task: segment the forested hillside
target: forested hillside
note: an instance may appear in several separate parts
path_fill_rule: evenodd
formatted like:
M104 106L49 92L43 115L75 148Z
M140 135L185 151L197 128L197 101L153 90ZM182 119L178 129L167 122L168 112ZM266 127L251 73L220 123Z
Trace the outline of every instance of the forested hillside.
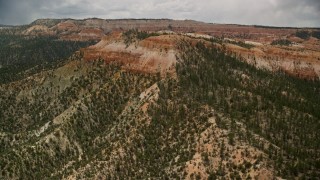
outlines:
M7 83L20 78L26 77L35 73L43 69L49 68L66 59L72 55L76 51L83 47L86 47L93 44L95 41L86 41L82 42L68 41L59 40L57 36L36 36L34 37L30 36L16 35L12 33L13 30L8 30L0 30L0 83ZM27 75L22 74L27 70L29 70Z
M227 115L230 119L229 125L225 127L230 128L229 141L233 142L236 134L240 139L248 142L267 153L274 162L275 169L281 177L291 178L302 174L309 178L319 176L319 159L320 155L319 148L320 142L318 129L320 125L320 82L306 81L290 77L281 72L273 73L257 69L238 60L237 57L226 55L224 51L217 48L207 48L201 42L195 46L181 44L182 52L181 63L177 65L178 81L183 90L185 97L191 96L194 100L212 107ZM253 138L256 133L271 143L266 145L263 141L257 141ZM238 123L242 123L246 128L245 132L239 132L239 128ZM223 126L229 123L222 120L217 123Z
M107 41L113 61L106 61L100 57L94 60L87 60L79 49L91 45L93 41L64 41L52 36L25 36L4 34L0 35L0 81L0 179L134 179L265 179L286 178L315 179L320 176L320 82L316 80L304 80L289 76L281 70L275 72L259 69L246 63L241 55L228 51L223 43L216 43L218 39L191 38L184 35L171 36L177 38L174 48L169 46L168 35L131 30L115 41ZM157 49L156 43L162 43L175 50L177 62L173 68L175 73L169 74L139 72L124 68L126 61L117 62L118 52L125 57L138 56L132 49L143 49L139 45L143 39L145 44ZM138 34L133 44L130 40L131 34ZM163 48L164 53L171 50ZM122 47L127 51L120 51Z

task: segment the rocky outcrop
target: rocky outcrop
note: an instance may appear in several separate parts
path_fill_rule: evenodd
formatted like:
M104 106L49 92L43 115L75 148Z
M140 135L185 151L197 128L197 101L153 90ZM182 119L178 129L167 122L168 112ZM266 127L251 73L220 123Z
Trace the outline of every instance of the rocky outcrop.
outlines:
M306 49L302 48L292 47L278 47L264 44L263 46L256 46L253 48L249 49L230 44L227 44L226 47L229 52L234 54L237 56L242 56L243 60L259 68L266 69L272 71L280 71L292 76L304 79L314 80L318 80L320 77L320 62L318 59L320 56L320 52Z
M54 35L55 33L54 31L50 30L47 26L41 25L36 25L32 26L23 32L24 35Z
M81 50L84 56L84 59L88 61L95 60L101 58L107 62L116 61L122 63L124 69L136 72L151 73L155 73L159 72L163 75L168 73L170 74L174 73L174 65L176 62L175 39L180 37L179 36L169 35L165 35L150 37L141 41L134 43L130 45L126 45L123 41L120 33L116 33L102 39L100 42L93 46Z

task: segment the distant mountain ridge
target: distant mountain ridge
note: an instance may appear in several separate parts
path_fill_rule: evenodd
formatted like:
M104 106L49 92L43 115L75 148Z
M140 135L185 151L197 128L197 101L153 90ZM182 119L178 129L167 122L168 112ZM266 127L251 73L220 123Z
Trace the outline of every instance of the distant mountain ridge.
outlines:
M14 27L11 25L6 25L0 24L0 27Z
M212 38L213 42L225 42L226 47L231 51L240 56L246 61L251 64L255 64L258 68L264 68L273 71L281 71L294 76L307 79L320 79L320 70L319 59L320 45L318 41L320 30L312 28L288 28L259 26L251 25L251 26L231 24L217 24L207 23L191 20L153 19L109 19L89 18L87 19L39 19L26 26L15 26L15 33L22 34L28 36L57 36L60 40L81 41L86 41L90 40L99 41L109 34L115 32L123 32L134 29L147 32L157 32L166 33L183 34L195 37L200 37L208 39ZM286 39L287 45L279 43ZM296 63L297 60L302 63Z

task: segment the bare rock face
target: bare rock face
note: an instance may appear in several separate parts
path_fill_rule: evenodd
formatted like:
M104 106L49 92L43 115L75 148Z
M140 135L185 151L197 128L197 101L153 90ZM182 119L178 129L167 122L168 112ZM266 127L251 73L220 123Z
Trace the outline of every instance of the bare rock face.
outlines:
M24 35L55 35L55 32L51 30L46 26L42 25L35 25L33 26L32 26L23 32Z
M84 41L97 40L101 40L105 35L103 31L103 30L96 28L87 28L89 29L84 29L79 32L76 33L66 34L62 36L61 35L61 39L65 40L78 41Z
M103 31L100 29L86 29L82 30L79 34L80 36L96 38L101 39L104 35Z
M111 35L104 38L97 44L88 48L82 49L84 55L84 59L88 61L95 60L101 58L107 62L116 61L123 63L123 68L134 72L155 73L159 72L164 75L167 73L172 74L174 71L174 66L176 62L176 52L174 48L175 46L175 38L179 38L178 36L162 35L163 36L150 37L141 41L128 45L124 43L119 33L115 33Z
M266 69L272 71L281 71L287 73L288 75L304 79L315 80L319 79L320 75L320 62L318 59L320 56L320 52L308 49L301 47L288 47L274 46L265 44L261 46L256 46L253 48L249 49L230 44L227 44L226 48L232 53L242 57L246 62L255 66L259 68Z
M79 30L78 26L71 21L64 21L66 22L62 22L57 25L56 24L57 31L62 31L77 32Z

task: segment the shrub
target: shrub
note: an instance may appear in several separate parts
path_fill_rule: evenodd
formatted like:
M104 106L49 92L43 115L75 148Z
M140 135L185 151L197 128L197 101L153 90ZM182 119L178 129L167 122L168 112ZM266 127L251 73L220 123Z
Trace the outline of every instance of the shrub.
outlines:
M302 39L309 39L310 37L310 33L307 31L297 31L295 35L297 36L295 37L298 37Z
M273 45L288 46L292 45L292 42L286 39L277 39L279 40L275 40L270 44Z

